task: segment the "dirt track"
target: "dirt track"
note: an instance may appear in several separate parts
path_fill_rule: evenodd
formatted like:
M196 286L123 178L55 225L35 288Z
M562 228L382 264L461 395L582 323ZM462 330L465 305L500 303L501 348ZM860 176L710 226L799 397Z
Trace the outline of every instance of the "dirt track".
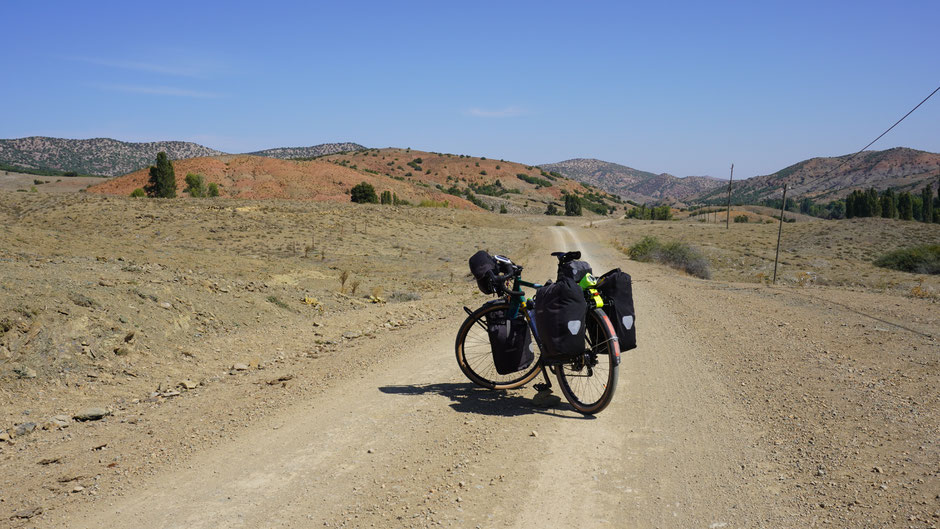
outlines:
M754 285L738 286L694 280L657 267L629 262L605 244L603 229L545 228L532 241L546 251L580 246L599 273L618 265L634 275L640 348L625 354L618 391L611 406L595 418L583 418L564 404L549 411L531 406L532 387L501 393L475 388L462 377L453 359L453 336L463 314L459 307L441 307L441 317L398 332L352 342L342 353L352 359L382 357L344 375L217 443L199 447L189 456L160 465L152 476L129 481L125 488L91 502L48 512L38 527L525 527L681 527L932 526L938 523L937 342L930 334L937 316L910 323L886 313L880 322L864 315L865 295L820 292L821 299L807 300ZM541 266L526 263L528 276L543 279L551 275L545 259Z

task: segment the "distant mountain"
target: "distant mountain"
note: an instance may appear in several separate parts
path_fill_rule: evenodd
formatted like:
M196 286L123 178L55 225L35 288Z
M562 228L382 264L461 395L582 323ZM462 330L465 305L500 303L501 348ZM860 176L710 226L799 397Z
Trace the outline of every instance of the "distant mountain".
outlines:
M344 152L351 152L365 149L365 147L357 143L345 142L340 143L328 143L306 147L287 147L275 148L252 152L247 154L281 159L304 158L311 158Z
M873 188L880 190L891 188L900 191L919 190L929 183L935 183L940 176L940 154L899 147L880 151L866 151L842 165L851 155L813 158L799 162L769 175L758 176L734 182L732 198L736 203L755 203L766 198L779 198L784 184L789 185L788 196L813 198L817 203L843 198L853 190ZM721 189L703 193L691 200L699 203L722 202Z
M567 177L592 185L610 193L638 202L668 202L683 201L692 196L698 195L723 185L723 181L708 177L699 176L683 178L679 178L667 173L659 174L638 170L627 166L595 159L584 159L578 158L554 163L540 165L543 169L557 172Z
M224 153L194 143L177 141L134 143L105 138L79 140L35 136L25 138L0 140L0 164L16 166L31 169L49 169L63 171L72 171L82 174L113 176L122 175L153 164L158 152L165 151L171 159L181 159L194 157L219 155Z

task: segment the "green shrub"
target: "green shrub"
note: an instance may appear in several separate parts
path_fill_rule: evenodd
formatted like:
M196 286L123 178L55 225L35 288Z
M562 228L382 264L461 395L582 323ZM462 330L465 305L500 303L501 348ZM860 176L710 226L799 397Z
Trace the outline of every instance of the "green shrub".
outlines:
M373 186L365 181L355 186L350 190L351 201L355 203L378 203L379 199Z
M134 198L142 198L146 196L146 194L143 188L136 188L131 192L130 196Z
M749 222L749 218L747 215L741 214L743 215L738 215L733 218L735 219L733 219L735 223L745 223Z
M899 249L884 255L873 261L876 266L907 272L923 274L940 274L940 245L925 244L908 248Z
M507 214L508 212L508 211L505 204L500 205L500 209L499 213L502 214Z
M184 191L188 193L193 197L201 198L207 196L207 193L204 178L201 174L187 173L185 180L187 187Z
M551 187L552 183L547 180L541 178L535 177L523 173L519 173L515 176L520 179L528 183L544 187Z
M555 204L551 203L549 203L546 208L545 215L552 215L550 216L558 215L560 214L558 208Z
M209 183L208 186L207 193L209 197L218 197L220 193L218 184L216 183Z
M429 199L421 200L417 207L445 208L449 206L449 201L437 201Z
M655 262L667 265L677 269L682 270L691 275L704 279L710 279L711 275L710 266L703 254L695 247L684 242L676 241L665 243L660 242L656 237L647 236L629 248L628 253L631 259L643 262Z

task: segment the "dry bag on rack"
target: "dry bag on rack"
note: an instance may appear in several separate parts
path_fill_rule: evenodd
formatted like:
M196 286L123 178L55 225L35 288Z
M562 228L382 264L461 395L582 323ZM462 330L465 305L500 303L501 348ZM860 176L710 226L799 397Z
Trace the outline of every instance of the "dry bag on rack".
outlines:
M497 261L490 255L486 251L480 250L469 259L469 264L470 270L477 282L479 289L486 294L492 294L496 291L493 282L497 273Z
M549 283L538 290L535 299L535 313L536 329L544 347L545 360L569 358L584 352L585 342L585 320L587 305L581 288L572 278L565 278L555 283Z
M592 267L585 261L575 260L559 264L557 274L557 281L560 281L564 278L572 278L577 284L587 274L592 273Z
M635 312L632 291L632 281L630 275L617 268L610 271L603 275L599 280L596 288L604 300L604 310L616 331L621 352L636 348Z
M522 316L508 320L504 311L492 311L486 317L486 325L493 356L493 360L497 373L504 375L523 370L529 367L534 359L534 347L532 343L528 324Z

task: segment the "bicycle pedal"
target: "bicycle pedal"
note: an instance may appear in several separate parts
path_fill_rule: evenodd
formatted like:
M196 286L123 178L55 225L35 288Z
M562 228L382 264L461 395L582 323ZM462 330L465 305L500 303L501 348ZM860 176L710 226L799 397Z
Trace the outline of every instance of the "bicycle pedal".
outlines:
M546 391L551 392L551 387L549 384L545 383L536 383L538 384L534 384L534 387L538 393L541 393Z

